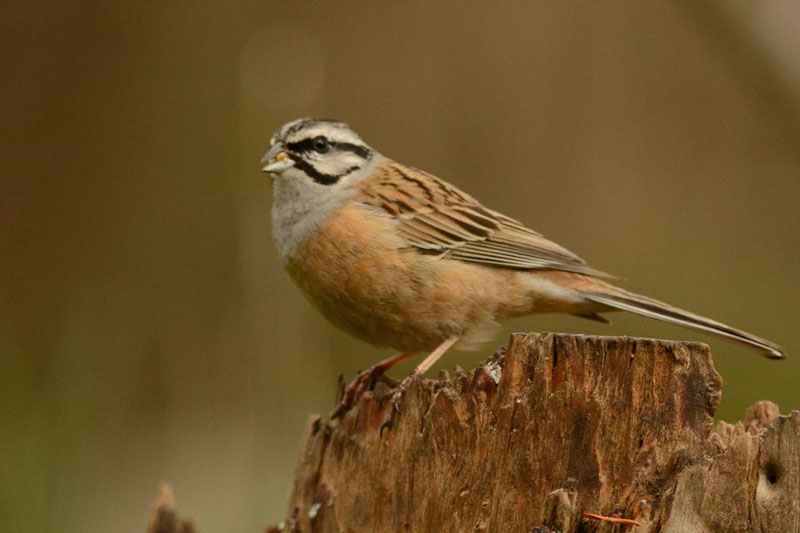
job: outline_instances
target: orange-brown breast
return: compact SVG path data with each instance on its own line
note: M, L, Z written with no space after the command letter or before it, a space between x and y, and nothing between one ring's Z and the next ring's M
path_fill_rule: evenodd
M335 325L368 342L410 352L428 351L453 334L464 337L463 348L489 339L502 318L531 312L531 296L528 292L524 272L484 267L422 254L406 245L395 232L392 218L368 206L353 204L344 207L326 221L316 233L302 241L288 261L287 271L320 311Z

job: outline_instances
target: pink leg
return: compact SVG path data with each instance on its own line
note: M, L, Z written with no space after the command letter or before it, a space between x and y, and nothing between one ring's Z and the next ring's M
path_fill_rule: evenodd
M447 339L437 347L415 368L414 373L420 375L424 375L436 361L450 349L459 339L459 337L454 336Z
M378 376L383 374L390 369L408 359L409 358L414 356L416 354L400 353L381 361L372 367L370 370L374 372L379 372Z

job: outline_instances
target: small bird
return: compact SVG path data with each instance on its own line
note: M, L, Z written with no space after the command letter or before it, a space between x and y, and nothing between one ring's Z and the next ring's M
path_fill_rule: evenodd
M354 336L377 346L389 346L402 352L363 372L349 388L348 393L411 356L428 353L414 372L423 375L451 346L469 350L490 339L504 319L536 313L566 313L607 323L600 313L622 310L717 335L775 360L786 357L782 348L772 342L721 323L617 287L604 280L614 277L591 267L580 257L509 217L488 208L453 185L427 173L389 159L370 147L345 122L305 117L285 124L270 139L271 147L262 160L263 170L273 177L274 201L272 211L273 231L281 261L295 283L330 322Z

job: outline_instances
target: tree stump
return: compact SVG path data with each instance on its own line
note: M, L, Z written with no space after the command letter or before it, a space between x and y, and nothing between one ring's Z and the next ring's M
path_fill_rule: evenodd
M712 432L714 412L720 401L722 380L714 369L707 345L642 339L554 334L517 334L485 364L470 372L443 373L439 381L414 378L395 404L389 400L392 391L383 383L363 394L343 417L325 423L318 415L310 418L302 445L286 521L269 531L331 532L462 531L520 532L633 531L800 531L800 413L779 417L776 406L765 401L750 409L744 422L734 426L721 421Z
M712 429L714 412L719 403L722 383L706 345L642 339L554 334L518 334L483 365L470 372L442 373L440 380L413 379L394 405L390 388L383 382L361 396L343 417L326 423L317 415L310 417L302 444L286 520L266 532L536 532L795 532L800 531L800 411L781 417L775 404L759 401L736 426L721 421ZM191 522L178 520L171 488L164 486L154 507L147 530L152 533L185 533L195 530Z

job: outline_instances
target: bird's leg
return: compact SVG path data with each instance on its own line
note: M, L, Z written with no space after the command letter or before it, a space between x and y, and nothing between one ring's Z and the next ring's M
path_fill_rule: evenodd
M448 338L438 346L416 367L412 374L403 380L393 391L391 398L393 409L388 418L382 425L380 431L382 435L383 430L391 427L395 412L399 411L399 400L405 390L410 384L412 380L418 377L422 377L438 359L448 351L460 338L456 336Z
M400 353L386 359L376 364L370 368L360 373L350 384L345 391L339 404L330 416L333 420L348 410L356 396L362 394L366 391L371 389L377 379L390 369L414 355L415 354Z
M459 340L459 337L454 336L445 340L428 355L415 369L413 373L420 376L424 375L436 362L446 352Z

